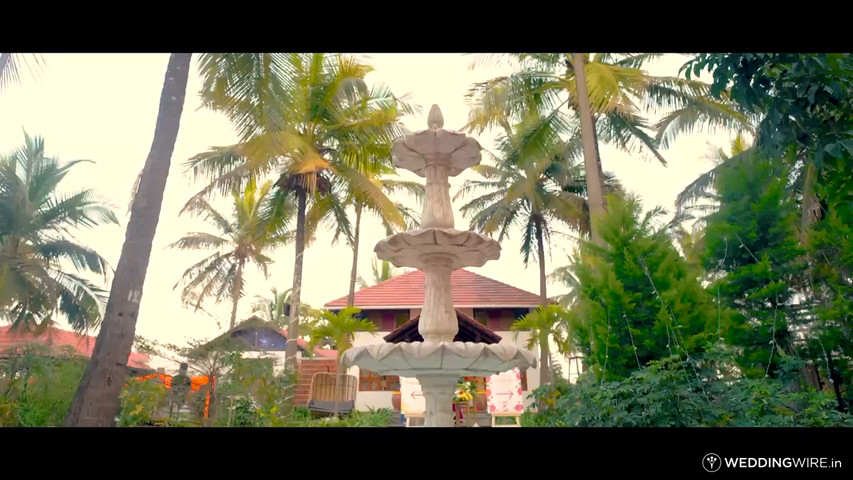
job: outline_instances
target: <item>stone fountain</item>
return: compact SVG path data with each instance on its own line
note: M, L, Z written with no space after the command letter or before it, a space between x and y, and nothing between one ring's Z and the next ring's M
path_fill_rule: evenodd
M426 278L424 300L418 328L425 342L375 344L350 348L341 360L345 367L358 366L381 374L418 378L425 400L425 427L453 427L452 401L459 376L487 376L516 368L536 367L536 358L532 352L513 345L490 345L479 343L453 341L458 331L458 323L451 297L451 271L466 267L479 267L500 257L500 245L494 240L472 231L455 230L448 179L479 163L481 159L481 147L478 142L462 133L443 129L443 117L438 106L433 105L428 116L428 129L405 137L394 144L392 150L394 164L426 178L426 197L420 229L396 234L382 240L374 247L378 258L388 261L397 267L413 267L424 271Z

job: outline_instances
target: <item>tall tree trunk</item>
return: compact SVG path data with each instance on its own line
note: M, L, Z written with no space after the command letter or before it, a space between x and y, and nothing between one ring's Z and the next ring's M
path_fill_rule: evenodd
M820 220L821 216L821 210L819 197L815 194L814 189L818 174L817 168L815 167L814 163L806 161L805 166L805 174L802 187L802 200L800 222L800 243L803 248L808 249L808 239L812 225ZM805 367L801 372L801 376L810 384L819 390L821 390L819 372L815 381L815 376L810 374ZM807 275L810 279L812 275L812 260L808 252L805 256L807 263ZM809 294L813 297L815 292L811 289Z
M542 219L535 220L537 233L536 235L537 243L539 265L540 295L540 303L543 310L547 307L548 303L546 288L545 259L543 227ZM550 335L547 333L543 334L544 340L540 340L540 387L549 383L550 373L550 347L549 343Z
M828 366L830 371L828 373L832 381L833 387L837 402L837 410L845 414L848 410L847 406L841 394L841 386L843 379L836 369L833 361L831 352L828 352L826 356Z
M295 245L296 250L291 297L290 320L287 332L287 337L285 367L295 372L297 367L296 361L299 333L299 310L301 291L303 261L305 246L305 219L306 213L307 193L306 189L300 187L297 192L298 201L297 222Z
M239 300L242 287L243 267L243 261L238 261L235 274L235 282L234 289L232 293L232 309L230 321L230 330L234 329L236 325L236 319Z
M350 283L347 301L347 306L350 307L354 305L355 286L357 274L358 256L360 233L360 223L363 205L359 203L355 206L356 216L356 220L353 247L353 259L350 279Z
M800 224L800 234L801 244L805 246L811 226L819 220L821 215L819 198L815 195L814 190L818 174L816 167L812 162L807 162L805 168L805 175L802 188L802 204Z
M583 54L572 54L572 63L575 76L578 106L581 123L581 128L588 199L590 214L591 239L596 245L603 246L603 242L595 225L595 219L599 218L605 213L606 209L602 188L602 180L599 170L596 149L596 145L592 111L590 106L584 68L586 60Z
M65 421L65 426L113 426L120 407L119 395L128 373L127 362L131 352L147 268L158 221L172 154L178 133L187 85L191 54L172 54L167 67L153 141L132 207L125 240L112 284L103 322L89 364L77 390Z

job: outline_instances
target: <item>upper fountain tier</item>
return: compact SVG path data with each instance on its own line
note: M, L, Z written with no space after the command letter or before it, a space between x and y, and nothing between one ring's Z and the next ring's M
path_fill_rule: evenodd
M426 196L420 229L393 235L379 242L374 249L380 259L389 261L397 267L412 267L427 271L430 265L441 266L453 270L469 266L480 267L488 261L499 259L500 247L497 242L476 232L455 230L450 198L448 177L457 175L466 169L478 164L481 159L481 147L477 141L461 133L442 129L444 121L439 107L433 104L428 117L429 129L410 135L396 142L392 148L394 164L426 178Z
M395 142L392 148L392 155L395 166L409 170L420 176L429 178L427 174L427 167L434 165L443 165L448 176L456 176L466 169L479 164L481 157L481 147L478 142L462 133L443 129L444 121L441 111L437 105L433 105L428 116L428 129L415 133Z

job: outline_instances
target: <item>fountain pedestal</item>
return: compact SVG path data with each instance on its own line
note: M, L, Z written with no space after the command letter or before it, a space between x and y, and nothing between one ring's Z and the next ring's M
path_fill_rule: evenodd
M458 377L443 375L417 375L416 377L421 386L425 401L425 427L450 427L454 426L452 402L447 399L452 399L455 393Z
M461 133L443 129L443 120L440 110L434 104L428 118L428 129L394 142L392 152L395 165L410 170L426 179L426 194L421 229L392 235L377 243L375 251L379 259L388 261L397 267L413 267L424 271L426 276L423 308L418 328L425 342L371 345L351 348L343 355L344 366L358 366L383 374L418 378L426 403L425 426L453 427L452 401L459 376L490 375L518 367L536 366L536 359L532 352L513 345L490 345L467 342L452 342L458 331L458 323L451 297L451 271L470 266L478 267L500 257L500 246L495 240L475 232L455 230L447 177L456 175L481 161L480 145L473 139Z

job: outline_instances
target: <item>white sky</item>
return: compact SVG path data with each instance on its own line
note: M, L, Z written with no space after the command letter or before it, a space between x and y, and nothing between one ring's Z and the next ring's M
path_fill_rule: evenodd
M45 66L35 79L24 73L22 84L10 86L0 94L0 152L6 153L24 143L22 130L45 137L46 154L58 156L61 161L83 158L97 162L76 166L60 187L64 192L91 186L115 205L123 224L80 232L78 239L99 251L113 266L117 264L125 231L130 190L145 161L151 144L168 54L53 54L45 56ZM181 306L178 292L172 289L184 270L207 254L167 250L163 248L189 231L214 231L202 222L177 215L186 200L202 187L184 174L183 161L213 146L232 144L238 139L223 115L199 109L200 80L193 63L184 110L146 280L137 329L139 335L167 342L183 343L188 338L208 338L222 331L214 319L202 312L195 313ZM509 73L509 67L469 67L475 57L452 54L371 54L370 63L376 68L367 81L384 83L397 95L412 93L411 100L424 108L421 117L403 119L410 131L426 128L426 115L432 103L441 106L447 129L460 129L466 122L468 110L463 97L472 83ZM641 195L647 209L659 204L671 210L676 194L699 174L713 166L706 157L709 141L716 146L728 146L728 134L683 136L665 155L670 167L635 158L607 146L602 147L603 169L614 172L626 188ZM342 243L331 247L331 233L322 231L306 253L303 274L303 300L315 307L347 294L352 251ZM538 294L538 268L535 263L525 268L520 258L518 232L502 244L502 258L472 271ZM269 279L249 268L246 296L241 302L237 319L248 317L254 295L266 295L274 285L281 291L292 286L294 247L290 245L276 252ZM359 273L370 282L373 245L384 236L384 230L375 218L363 219ZM553 253L546 266L546 272L565 264L573 243L554 237ZM684 58L672 55L650 68L652 74L675 75ZM231 305L208 306L223 328L227 328ZM451 180L451 196L465 178L474 177L469 171ZM458 213L460 202L455 202L456 228L467 229L468 222ZM484 135L477 138L485 149L492 147L492 137ZM561 285L549 285L549 296L566 292Z

